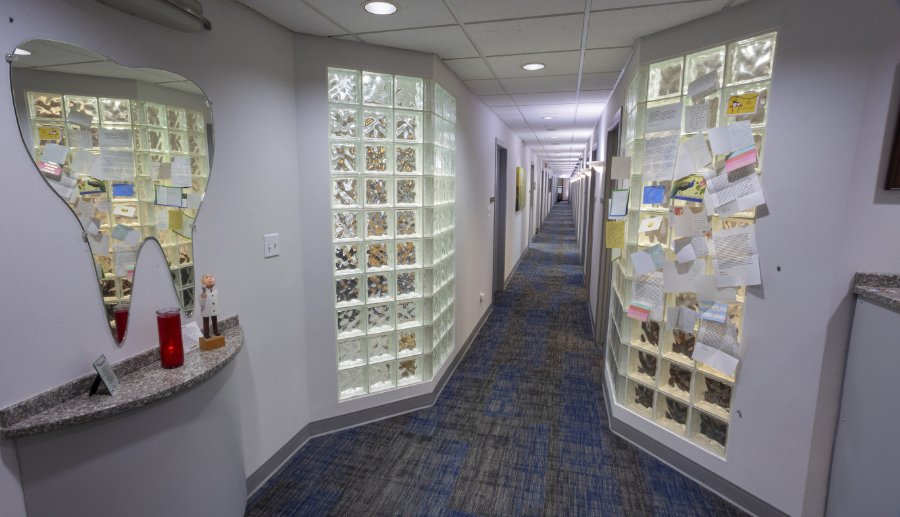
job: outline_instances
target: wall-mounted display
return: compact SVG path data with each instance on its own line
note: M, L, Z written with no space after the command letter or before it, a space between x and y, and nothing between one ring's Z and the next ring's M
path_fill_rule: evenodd
M762 168L776 35L770 33L642 66L625 91L623 155L631 158L629 179L615 179L617 189L629 189L624 248L612 265L612 283L606 360L617 404L722 457L726 455L735 398L747 286L761 283L755 233L756 207L765 202L759 178ZM664 112L674 128L659 122L659 114Z
M515 211L520 211L524 209L525 203L525 181L524 172L521 167L516 167L516 198Z
M353 70L330 68L328 74L330 182L331 188L335 322L339 400L343 400L430 380L454 348L454 236L456 100L432 80Z
M190 316L193 306L194 281L192 231L207 185L212 158L213 117L206 97L195 84L178 75L159 70L126 68L95 52L75 45L46 40L30 40L17 47L30 54L17 56L11 65L12 90L22 138L42 177L75 214L93 258L95 272L107 318L114 335L123 318L116 318L116 306L130 303L136 261L143 241L156 240L162 247L181 308ZM38 203L55 203L51 193Z

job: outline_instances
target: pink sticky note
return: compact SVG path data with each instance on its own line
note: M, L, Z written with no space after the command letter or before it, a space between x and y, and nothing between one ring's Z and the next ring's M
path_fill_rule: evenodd
M47 162L41 161L39 164L39 170L43 173L47 175L51 175L57 177L61 176L62 169L59 165L53 162Z
M732 153L726 160L726 165L725 169L727 173L737 169L757 162L756 146L752 146Z
M650 311L650 305L642 302L632 301L627 313L628 317L644 322L648 319Z

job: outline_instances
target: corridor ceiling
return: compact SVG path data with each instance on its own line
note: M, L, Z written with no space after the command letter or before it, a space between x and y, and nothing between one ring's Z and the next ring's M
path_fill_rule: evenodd
M243 4L295 32L434 53L541 158L552 167L554 174L568 176L575 168L630 55L635 39L750 1L741 0L391 0L401 8L393 15L379 16L364 11L361 0L240 0ZM526 71L521 65L537 62L546 65L542 70Z

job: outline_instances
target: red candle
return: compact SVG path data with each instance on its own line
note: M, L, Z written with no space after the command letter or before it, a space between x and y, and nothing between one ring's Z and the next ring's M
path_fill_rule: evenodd
M120 304L113 307L113 311L115 320L117 336L117 343L121 343L124 339L126 332L129 310L129 306L125 304Z
M182 366L184 362L184 355L181 328L181 322L180 318L181 310L178 308L165 308L157 311L157 318L160 348L162 367L168 369L176 368Z

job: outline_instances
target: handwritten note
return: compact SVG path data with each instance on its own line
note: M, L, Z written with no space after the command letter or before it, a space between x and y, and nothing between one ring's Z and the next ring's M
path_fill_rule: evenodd
M191 209L199 209L202 199L202 194L196 194L190 193L186 195L186 208Z
M92 121L93 120L92 116L82 111L73 110L69 110L67 117L67 121L73 124L83 127L87 128L91 127Z
M87 150L79 149L76 153L70 166L71 171L81 174L88 174L92 167L97 157L97 155Z
M99 171L97 167L91 168L91 174L98 179L116 181L134 181L134 157L132 151L101 149L101 153L99 159Z
M182 187L169 187L161 185L156 185L155 200L155 204L161 206L169 206L180 207L182 200Z
M710 242L711 247L710 251L717 287L730 287L761 284L761 280L755 234L755 225L749 225L713 232Z
M674 171L673 179L678 180L693 174L696 170L690 156L686 142L679 145Z
M632 300L646 303L650 305L649 316L651 320L662 321L663 317L664 294L663 285L664 281L662 272L654 271L649 273L635 276L632 283Z
M659 132L676 130L680 130L681 124L682 103L678 102L649 108L646 109L645 122L644 129L645 133Z
M168 208L163 210L156 210L156 218L157 230L161 231L169 229L169 212Z
M684 145L686 146L695 170L702 168L712 162L713 158L711 154L705 137L701 134L698 134L685 141Z
M708 130L708 134L713 156L714 155L726 154L755 145L751 126L749 121L743 121Z
M625 222L621 220L619 221L606 221L606 233L605 237L606 241L606 248L613 249L619 249L624 248L624 230Z
M687 96L692 98L692 100L695 104L708 95L716 91L718 82L717 81L717 71L714 70L694 80L689 83Z
M709 113L709 104L697 104L699 105L687 106L685 114L685 133L698 133L708 129Z
M709 199L720 217L726 217L736 213L765 203L765 199L759 179L751 165L727 172L723 166L714 171L709 169L704 175L706 182Z
M66 130L67 137L67 142L72 148L89 149L93 147L93 138L90 130L68 129Z
M665 261L665 254L660 244L656 245L647 249L630 254L634 268L635 274L640 275L660 269Z
M192 238L193 227L194 219L186 215L182 212L178 211L177 213L181 214L181 229L174 229L175 233L183 237L190 239ZM170 218L172 213L175 211L170 211Z
M65 164L69 151L69 147L64 146L52 143L49 143L45 145L41 158L42 161L55 163L61 165Z
M173 157L171 163L171 183L173 187L191 187L191 181L190 177L191 171L189 158L183 157Z
M688 263L681 264L675 261L666 261L663 265L662 270L664 281L664 291L667 293L695 292L697 288L697 278L705 273L706 265L705 261L695 261Z
M642 171L642 182L661 181L667 181L672 179L678 147L679 134L674 134L668 136L645 138L645 144Z
M702 275L697 278L697 299L702 300L707 300L711 301L715 300L733 303L736 302L736 290L732 288L718 288L716 284L715 275Z
M627 215L628 207L629 189L623 189L621 190L615 190L611 193L610 210L609 217L623 217Z
M697 336L697 341L692 358L708 365L730 376L733 375L738 363L739 346L737 336L737 330L732 324L701 320L700 326Z
M696 260L698 258L703 257L709 254L708 246L704 237L685 237L674 241L674 245L676 254L676 258L679 264Z
M109 234L98 234L96 235L88 235L88 240L92 254L99 255L108 256L110 252L110 238Z
M196 321L192 321L182 326L182 338L184 346L184 353L186 354L199 348L199 339L204 336Z
M115 147L132 148L132 131L124 129L115 129L99 128L99 145L102 147Z
M667 308L666 321L666 330L673 330L678 329L690 333L694 333L694 329L697 317L697 312L687 307L681 306Z

